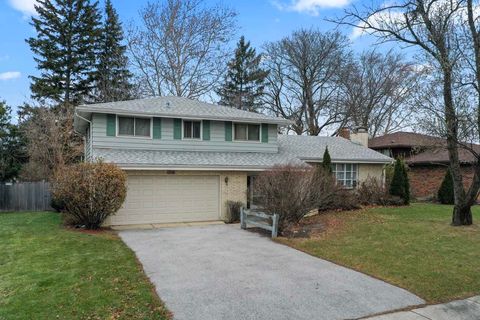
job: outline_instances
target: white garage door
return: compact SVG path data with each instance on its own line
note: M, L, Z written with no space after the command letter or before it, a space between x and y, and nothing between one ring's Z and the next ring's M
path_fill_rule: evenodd
M123 206L111 219L111 225L139 224L160 223L219 220L219 176L191 176L169 175L147 175L143 176L129 175L127 182L127 194L125 202Z

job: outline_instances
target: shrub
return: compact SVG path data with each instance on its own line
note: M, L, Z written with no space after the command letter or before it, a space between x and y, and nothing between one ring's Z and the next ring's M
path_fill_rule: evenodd
M404 191L405 193L403 199L404 199L404 203L408 205L410 202L410 196L411 198L410 191L410 186L408 174L408 167L402 160L402 171L404 183Z
M332 173L332 167L331 158L328 149L328 145L325 149L322 161L322 166L324 170L330 173Z
M405 164L398 158L395 163L394 171L390 186L389 193L394 196L397 196L403 199L404 204L409 204L410 196L409 184L407 170L406 172Z
M98 229L108 216L113 214L120 208L126 197L126 174L116 166L112 164L98 162L96 163L84 163L72 165L56 171L52 183L52 196L55 202L64 204L63 211L68 219L84 226L88 229Z
M263 210L271 214L279 214L279 229L282 229L286 222L297 222L306 214L310 211L315 208L315 202L312 196L311 190L313 186L313 178L312 169L305 167L289 165L275 167L270 170L262 172L256 179L256 189L258 196L258 201Z
M311 167L287 165L288 166L279 166L267 171L263 172L257 177L256 184L257 191L259 195L259 203L263 210L270 214L278 213L279 217L279 231L281 232L291 223L296 223L308 213L313 210L347 209L347 205L349 210L354 201L348 201L351 197L349 192L336 184L333 176L320 167L316 168Z
M357 199L359 204L366 205L380 205L384 206L389 205L404 205L404 200L398 196L394 196L390 195L382 183L377 178L373 177L369 177L359 185L356 191Z
M227 211L225 219L224 218L225 223L234 223L239 221L240 219L240 210L243 205L243 203L238 201L226 201Z
M445 176L439 189L437 193L438 201L443 204L454 204L454 200L453 179L449 168L446 172Z
M350 210L359 208L358 202L356 198L353 190L346 189L341 185L337 183L335 177L332 175L330 170L320 168L320 170L315 171L316 177L314 181L315 185L315 189L317 202L317 207L318 211L339 210Z

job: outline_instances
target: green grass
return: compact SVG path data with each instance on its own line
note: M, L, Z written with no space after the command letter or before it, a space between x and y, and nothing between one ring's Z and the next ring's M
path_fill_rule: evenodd
M155 294L152 286L145 275L133 252L112 232L104 232L97 234L87 234L63 228L58 213L10 213L0 214L0 319L168 319L168 313L162 303Z
M480 225L464 227L453 227L449 225L452 210L451 206L424 204L414 204L408 207L388 208L377 208L360 211L328 214L324 219L337 220L331 229L315 238L305 239L280 239L279 241L311 254L360 271L404 288L423 298L428 302L440 302L480 294ZM480 208L474 207L474 222L480 220Z

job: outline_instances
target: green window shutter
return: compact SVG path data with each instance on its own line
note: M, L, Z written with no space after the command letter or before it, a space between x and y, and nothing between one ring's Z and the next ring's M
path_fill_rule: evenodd
M106 132L107 136L116 136L116 115L114 114L107 114L107 121Z
M225 141L232 141L232 122L226 121L225 124Z
M268 128L269 130L268 126L270 125L266 124L262 124L262 143L268 143Z
M173 135L174 139L182 139L182 119L175 118L174 121L173 125L174 133Z
M208 120L204 120L202 121L203 125L203 140L210 140L210 121Z
M152 135L153 139L161 139L161 118L153 118L153 130Z

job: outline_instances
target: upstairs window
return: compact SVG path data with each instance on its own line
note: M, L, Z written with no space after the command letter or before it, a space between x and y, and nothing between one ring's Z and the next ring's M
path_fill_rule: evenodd
M249 124L235 123L234 126L234 140L241 141L260 141L260 125L256 124Z
M338 163L332 165L333 173L336 179L337 183L339 183L343 186L347 188L355 188L357 185L357 175L358 171L357 168L357 164L346 164Z
M128 117L122 116L118 116L118 135L121 136L149 137L151 137L151 119L147 118Z
M201 121L184 120L183 123L183 138L186 139L200 139L201 137Z

